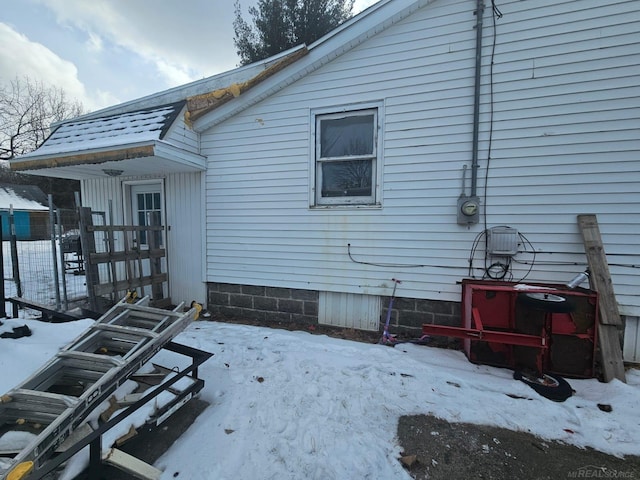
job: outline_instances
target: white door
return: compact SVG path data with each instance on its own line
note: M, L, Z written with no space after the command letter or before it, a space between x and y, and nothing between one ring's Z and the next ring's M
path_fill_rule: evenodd
M162 183L145 183L131 185L130 190L130 199L131 213L130 211L131 224L135 226L165 225L164 203ZM139 249L149 249L150 247L161 248L166 248L163 231L152 232L142 231L138 235L134 235L132 241L132 248ZM146 276L151 274L150 262L147 261L135 267L143 270L137 274ZM155 265L158 270L166 273L166 259L164 258ZM142 294L150 294L155 297L151 291L151 287L146 286ZM167 286L165 283L163 295L166 299L167 293Z

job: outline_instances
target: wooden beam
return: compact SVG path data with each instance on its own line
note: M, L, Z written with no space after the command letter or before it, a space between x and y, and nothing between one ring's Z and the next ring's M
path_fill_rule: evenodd
M122 280L118 280L115 284L116 291L123 291L129 289L135 289L141 287L152 285L158 283L162 283L167 281L168 277L166 273L161 273L155 276L149 275ZM95 285L94 290L97 296L105 295L113 291L114 286L113 283L106 283Z
M141 259L156 259L165 257L166 253L165 249L159 248L160 249L133 251L134 250L122 251L116 251L113 253L108 252L94 253L90 254L90 259L92 264L97 264L113 262L122 262Z
M599 293L599 302L601 311L600 322L607 325L623 326L614 292L612 282L597 220L596 215L578 215L578 220L582 234L590 271L590 281L594 290Z
M111 465L139 479L146 480L159 480L162 474L162 471L145 462L122 451L115 448L110 448L103 456L102 460L106 463Z
M582 235L590 272L590 282L592 290L598 292L599 317L598 334L598 341L604 380L608 382L614 378L626 382L622 352L618 330L622 324L603 245L596 215L592 214L584 214L577 217L580 230Z
M97 296L95 289L100 282L99 275L98 266L89 262L91 253L96 252L95 238L94 234L89 232L87 227L92 226L93 224L91 209L87 207L78 206L79 219L80 241L85 263L85 277L90 310L99 311Z
M626 383L626 379L624 365L620 343L620 337L618 327L611 325L598 324L598 342L603 379L607 383L615 378Z
M10 163L11 170L15 171L34 170L38 169L91 164L100 164L108 162L117 161L145 157L150 157L154 155L154 145L147 145L145 146L125 148L116 150L92 153L85 153L68 155L60 154L60 156L51 158L27 160L20 160Z

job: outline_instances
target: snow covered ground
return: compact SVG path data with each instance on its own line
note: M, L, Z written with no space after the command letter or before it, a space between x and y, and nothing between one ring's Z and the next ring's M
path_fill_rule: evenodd
M582 447L588 446L616 456L640 455L640 370L629 370L626 384L615 380L605 385L594 379L569 381L577 394L561 404L542 398L521 382L513 380L509 370L471 364L461 352L408 344L391 347L353 342L308 333L213 322L194 322L175 340L215 354L198 371L206 383L200 397L212 404L155 465L165 471L162 478L251 480L258 479L410 479L397 460L401 450L395 437L399 416L410 414L431 414L452 422L471 422L520 430ZM88 320L53 325L33 320L5 320L0 332L27 323L34 335L17 339L0 339L0 393L11 389L92 323ZM613 406L609 414L597 408L598 402ZM528 402L509 395L531 398Z
M55 307L56 301L56 286L50 240L41 240L37 241L18 241L16 249L19 260L19 273L21 282L22 296L27 299ZM68 264L68 268L64 275L62 274L63 268L60 261L58 265L59 279L58 285L60 298L64 306L64 293L66 288L67 298L70 302L79 298L85 298L87 294L85 279L85 275L73 275L74 264ZM2 241L0 246L3 250L4 260L4 274L5 278L4 293L6 298L17 296L17 289L13 277L11 249L9 241ZM65 254L65 260L78 260L75 254ZM6 310L9 314L13 310L10 303L6 302ZM59 253L59 243L56 247ZM64 279L65 285L61 285Z

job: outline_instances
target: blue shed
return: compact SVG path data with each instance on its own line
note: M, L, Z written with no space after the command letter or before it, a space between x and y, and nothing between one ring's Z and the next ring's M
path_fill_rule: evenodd
M10 209L13 208L17 240L39 240L49 238L49 221L47 196L36 186L30 185L17 185L0 183L0 218L2 225L3 240L8 240L10 233L10 225L9 221Z

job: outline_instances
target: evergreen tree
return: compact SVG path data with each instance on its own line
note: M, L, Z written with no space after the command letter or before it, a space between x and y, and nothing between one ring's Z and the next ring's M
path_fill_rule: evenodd
M249 13L252 19L252 24L248 23L242 16L240 0L235 0L234 41L242 66L247 64L264 59L300 44L310 44L338 26L351 16L354 0L258 0L257 6L249 8Z

